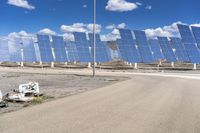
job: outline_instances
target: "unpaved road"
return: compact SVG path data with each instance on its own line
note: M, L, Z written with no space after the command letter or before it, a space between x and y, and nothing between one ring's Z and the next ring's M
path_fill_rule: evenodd
M26 108L22 110L10 113L4 114L0 116L0 133L200 133L200 80L196 79L170 77L150 76L134 76L133 74L132 79L91 91L69 97L54 101L31 107Z

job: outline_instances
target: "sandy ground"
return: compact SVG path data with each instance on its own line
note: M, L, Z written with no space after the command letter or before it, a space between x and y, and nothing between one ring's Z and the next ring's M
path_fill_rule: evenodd
M131 79L118 83L107 86L101 88L65 98L30 107L14 112L4 114L0 116L0 129L1 133L19 133L23 132L36 133L200 133L200 100L199 93L200 95L199 81L200 79L198 74L194 79L192 75L187 76L177 75L166 75L162 76L156 75L137 75L128 73L120 74L118 75L129 75ZM111 73L103 73L109 75ZM117 73L113 74L117 76Z
M97 74L104 77L113 76L117 76L118 79L121 76L126 76L130 79L113 84L112 83L103 87L68 97L63 98L37 105L28 107L14 112L1 114L0 117L0 133L20 133L24 132L35 133L200 133L200 90L199 86L200 78L200 74L166 73L143 73L121 72L112 72L98 71ZM44 71L36 70L33 72L43 75L45 72L47 75L56 74L76 74L91 75L91 70L76 71L54 70L45 69ZM32 69L0 69L3 72L14 72L27 73L31 74L33 71Z
M21 69L14 69L12 70L16 70L12 72L10 68L7 68L5 72L4 70L6 69L0 69L0 89L3 93L4 94L11 91L11 90L18 89L19 84L22 84L27 83L31 81L39 82L41 94L42 92L48 99L46 100L55 100L55 99L64 97L87 91L98 88L128 79L128 78L124 77L104 76L98 76L94 78L88 75L79 75L62 73L54 72L53 74L51 69L46 69L47 73L40 73L41 69L33 70L28 73L24 72L21 72ZM31 103L9 103L9 104L8 108L0 108L0 114L7 112L14 111L22 108L31 105Z

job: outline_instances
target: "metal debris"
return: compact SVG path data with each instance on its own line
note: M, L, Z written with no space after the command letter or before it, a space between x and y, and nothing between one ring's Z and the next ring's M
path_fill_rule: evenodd
M38 95L40 93L39 90L39 83L35 82L30 82L26 84L20 84L19 87L19 93L22 93L26 95L33 95L31 94L35 95Z
M39 83L35 82L30 82L26 84L20 84L18 90L15 90L7 94L6 93L6 97L5 95L7 101L22 102L29 102L33 100L34 98L34 96L38 96L40 92L39 91Z
M15 92L14 91L9 93L6 95L6 100L9 101L22 102L29 102L33 100L33 97L26 97L24 93L21 93Z

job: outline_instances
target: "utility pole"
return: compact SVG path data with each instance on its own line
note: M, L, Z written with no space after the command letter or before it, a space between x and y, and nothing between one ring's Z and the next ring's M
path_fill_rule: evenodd
M97 76L96 75L96 68L95 64L96 60L96 0L94 0L94 6L93 17L94 21L93 19L94 23L93 24L93 77Z

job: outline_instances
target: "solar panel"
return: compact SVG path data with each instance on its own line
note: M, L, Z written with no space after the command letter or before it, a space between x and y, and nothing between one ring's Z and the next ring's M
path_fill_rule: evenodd
M22 47L23 51L23 61L26 62L35 62L36 60L36 54L35 50L34 43L33 39L29 37L23 37L25 38L21 38Z
M10 61L9 51L8 46L8 40L6 39L0 39L0 62L6 62Z
M159 61L164 59L164 56L161 50L161 48L157 39L150 39L149 41L150 47L153 53L153 56L156 61Z
M53 53L52 54L52 49L49 37L48 35L37 35L38 43L38 45L40 52L41 61L44 62L54 62Z
M170 38L170 42L171 44L173 49L175 49L175 54L177 58L178 61L183 62L189 62L190 61L184 46L183 45L180 38L172 37Z
M136 45L136 41L133 39L132 32L130 30L124 29L119 29L120 35L121 37L122 38L117 40L117 45L121 55L121 58L125 61L129 62L130 63L137 63L142 62L142 60L139 52Z
M198 46L199 49L200 47L200 27L196 27L192 26L191 28L195 38L196 42Z
M65 42L65 48L67 53L67 57L69 61L70 62L79 61L78 53L75 42Z
M158 39L160 46L162 50L162 52L165 58L168 62L176 62L177 60L172 48L169 41L167 37L158 37Z
M52 36L52 45L54 49L55 55L55 61L58 62L68 62L68 60L65 48L65 43L62 36Z
M195 42L195 40L190 30L189 26L185 25L177 24L180 34L182 38L183 43L190 43L194 44Z
M22 57L21 50L23 47L21 46L23 46L22 42L20 38L13 38L8 40L8 45L10 57L10 61L13 62L22 62Z
M136 38L136 40L140 54L142 58L142 62L145 63L150 63L154 62L154 61L153 57L152 52L148 43L148 41L146 35L144 31L134 30L134 34Z
M81 62L85 62L87 63L92 61L91 53L90 52L89 47L89 43L86 37L86 34L85 33L77 32L72 33L74 34L75 42L78 53L79 61Z
M108 47L101 41L99 34L96 34L96 62L107 62L111 61L111 55L110 55ZM89 41L92 48L92 52L93 50L94 47L93 46L94 35L90 33L89 34Z
M191 62L195 64L196 64L200 63L200 52L198 48L195 43L195 40L190 29L188 25L183 25L179 24L177 25L179 30L179 31L182 38L182 43L183 41L184 46L189 57Z

